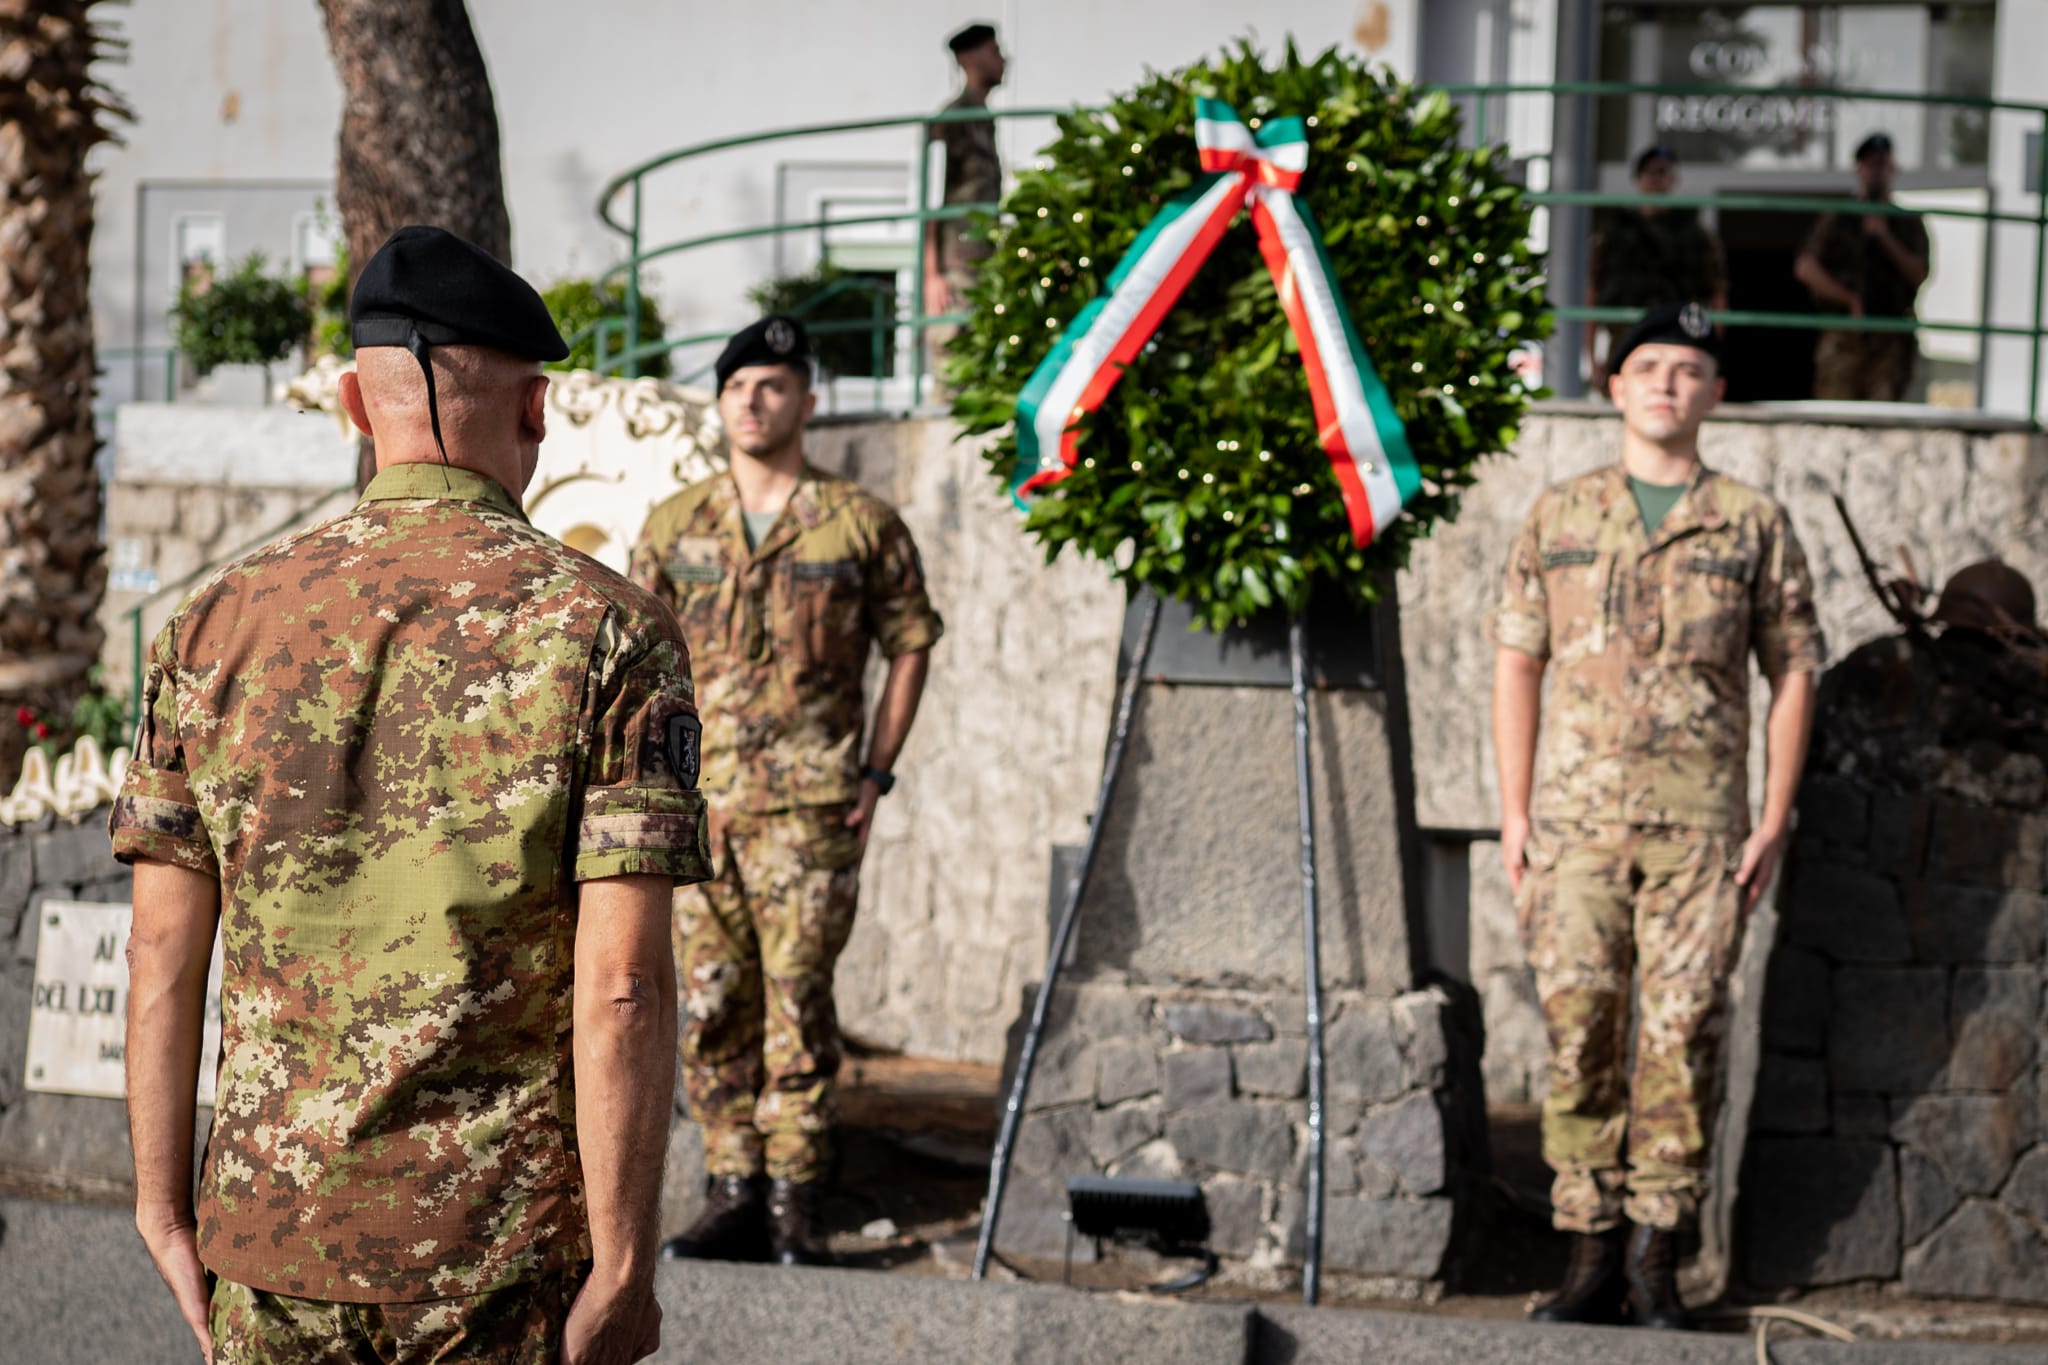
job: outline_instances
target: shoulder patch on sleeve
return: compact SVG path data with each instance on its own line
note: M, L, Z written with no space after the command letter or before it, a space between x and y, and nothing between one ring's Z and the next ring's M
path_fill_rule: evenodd
M692 791L697 787L701 764L701 722L696 715L680 712L668 717L666 732L666 754L672 770L682 788Z

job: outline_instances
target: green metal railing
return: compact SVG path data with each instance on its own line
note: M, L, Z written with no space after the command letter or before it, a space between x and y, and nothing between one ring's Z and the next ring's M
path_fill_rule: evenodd
M2032 229L2034 242L2030 321L2026 325L1993 323L1988 275L1976 320L1858 317L1808 312L1723 311L1720 320L1737 327L1975 334L1981 350L1996 336L2030 341L2029 415L2040 414L2044 276L2048 269L2048 104L1865 90L1584 82L1551 84L1475 83L1435 87L1472 109L1467 131L1475 141L1486 142L1496 128L1495 116L1510 100L1688 96L1868 102L1975 111L2035 120L2041 131L2039 179L2032 212L1864 204L1849 198L1755 194L1670 195L1549 189L1530 192L1531 202L1547 208L1626 208L1644 204L1813 215L1855 206L1858 212L1981 222L1986 235L1985 272L1993 269L1992 229L1999 225ZM602 280L624 280L624 310L584 333L595 339L601 372L636 375L644 361L679 349L722 341L732 328L667 339L642 338L638 325L643 269L651 262L723 244L852 227L915 223L918 237L907 314L891 320L878 305L873 324L824 323L813 330L850 330L866 325L888 332L909 332L910 402L921 402L926 368L925 331L967 320L959 311L927 316L922 261L927 225L997 208L993 203L929 206L932 196L928 156L918 155L914 206L905 211L734 228L652 244L645 214L647 181L666 169L723 153L796 140L956 122L1055 117L1068 109L1035 108L1012 110L964 110L783 128L698 143L652 158L619 174L604 186L597 203L598 218L624 239L626 255ZM1550 310L1561 321L1601 324L1632 320L1632 311L1559 299ZM1585 251L1585 242L1552 242L1552 250Z

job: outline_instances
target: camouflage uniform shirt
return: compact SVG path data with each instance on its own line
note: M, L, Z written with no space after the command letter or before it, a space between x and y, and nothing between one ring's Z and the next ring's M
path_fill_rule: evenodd
M805 465L787 505L751 552L746 546L738 490L728 475L706 480L671 497L651 512L632 557L628 576L674 606L692 650L704 719L702 787L714 807L746 814L849 802L858 799L863 675L872 642L889 658L930 648L942 634L942 622L928 600L921 562L908 530L892 508L853 483Z
M1816 222L1801 250L1814 256L1831 279L1860 297L1867 317L1913 317L1918 286L1911 284L1883 248L1863 232L1863 215L1852 212L1823 214ZM1929 260L1929 238L1923 221L1918 214L1887 215L1882 222L1897 243L1922 262ZM1820 310L1839 314L1842 310L1830 300L1819 300Z
M531 528L511 494L475 472L414 463L378 473L354 510L222 569L181 606L152 646L135 755L111 819L116 856L161 860L220 879L223 1031L218 1096L197 1205L201 1260L224 1279L279 1294L326 1300L387 1303L481 1294L589 1259L575 1120L570 1031L577 881L635 873L698 881L709 875L702 800L670 767L668 722L694 714L688 655L669 612L611 572Z
M938 123L930 125L929 138L945 145L944 205L995 204L1002 196L1002 173L993 120ZM971 219L942 220L939 225L940 269L950 270L979 261L989 255L990 247L984 239L969 236ZM964 92L946 106L944 112L986 109L986 105Z
M1539 751L1532 816L1539 820L1678 826L1737 833L1748 828L1748 656L1753 652L1765 677L1820 668L1824 650L1804 555L1783 509L1765 495L1702 467L1649 538L1622 468L1616 465L1555 485L1539 498L1510 552L1501 599L1487 630L1493 642L1549 662L1550 682Z

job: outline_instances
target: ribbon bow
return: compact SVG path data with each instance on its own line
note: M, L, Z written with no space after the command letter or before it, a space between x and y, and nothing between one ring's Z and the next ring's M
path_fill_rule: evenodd
M1225 102L1197 99L1196 136L1203 176L1161 208L1109 275L1103 292L1079 311L1019 395L1017 430L1019 461L1011 486L1019 498L1063 479L1077 462L1078 420L1098 408L1244 207L1248 205L1260 246L1307 371L1319 442L1332 462L1356 545L1366 547L1421 486L1405 430L1345 308L1313 217L1295 193L1307 164L1308 144L1303 119L1278 118L1253 131Z

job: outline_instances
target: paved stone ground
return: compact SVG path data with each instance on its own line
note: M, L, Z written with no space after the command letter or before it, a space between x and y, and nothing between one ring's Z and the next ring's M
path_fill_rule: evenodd
M1747 1365L1756 1357L1741 1320L1723 1322L1724 1333L1682 1337L1631 1331L1536 1328L1521 1318L1558 1248L1541 1220L1504 1199L1478 1239L1489 1254L1468 1266L1464 1290L1430 1304L1377 1302L1328 1293L1324 1309L1301 1310L1291 1285L1223 1285L1172 1304L1129 1292L1181 1268L1140 1256L1114 1257L1075 1276L1090 1292L1020 1282L1005 1269L994 1284L966 1284L994 1106L960 1098L995 1086L993 1073L867 1057L855 1063L841 1194L828 1207L836 1248L852 1270L789 1273L756 1267L664 1265L659 1283L669 1326L660 1362L706 1361L727 1365L861 1365L866 1361L1065 1362L1074 1360L1356 1362L1552 1365L1583 1361ZM0 1198L0 1360L35 1365L122 1365L198 1359L122 1208L15 1197ZM1771 1354L1782 1365L2016 1365L2048 1358L2048 1311L1908 1300L1874 1291L1837 1290L1795 1301L1867 1338L1852 1348L1799 1339L1793 1328L1775 1328ZM1510 1185L1527 1185L1533 1156L1523 1122L1501 1124L1494 1154ZM1020 1266L1031 1278L1058 1281L1058 1263L1032 1262Z

